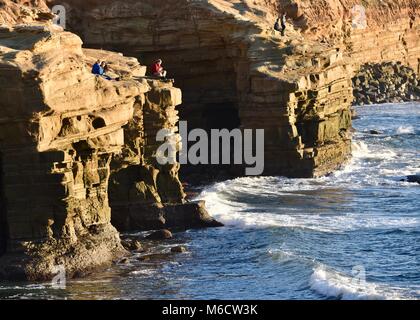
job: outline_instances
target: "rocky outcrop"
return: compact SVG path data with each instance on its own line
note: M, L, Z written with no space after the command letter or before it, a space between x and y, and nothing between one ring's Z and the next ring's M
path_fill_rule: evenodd
M414 70L399 63L389 62L381 64L367 64L361 67L358 73L353 80L355 101L355 105L377 104L391 102L398 103L412 101L420 101L420 89L419 80Z
M326 43L343 45L346 51L346 55L351 58L350 63L360 66L366 63L377 63L385 61L399 61L415 70L419 74L420 57L420 0L390 0L384 1L334 0L318 0L314 1L296 0L266 0L272 10L278 10L287 12L292 21L293 25L304 33L305 37Z
M272 25L266 21L274 21L274 13L267 10L266 3L245 1L241 2L223 1L117 1L85 2L68 0L63 2L68 8L68 26L83 38L89 46L116 50L139 57L150 63L158 56L162 58L171 75L175 77L184 95L184 104L181 111L181 119L188 120L190 128L227 128L266 129L265 175L273 174L294 177L308 177L324 175L340 167L350 154L350 141L349 130L351 126L350 107L352 100L351 80L352 72L343 59L341 49L305 39L299 31L289 29L285 38L273 32ZM234 175L244 175L238 168ZM204 172L213 169L204 167Z
M0 277L39 280L53 278L59 266L64 266L68 277L77 276L106 265L127 253L121 244L118 232L111 224L111 212L118 214L119 210L144 214L156 207L183 205L185 196L178 175L179 165L163 167L156 163L156 132L163 128L175 128L178 120L175 106L181 103L181 92L169 82L144 79L146 69L136 59L105 51L83 50L80 38L50 24L40 25L18 25L0 29L0 130L1 250L7 253L0 258ZM105 59L110 62L110 69L121 81L109 81L91 74L90 69L94 60Z
M365 1L368 26L363 30L352 27L351 9L358 1L352 0L304 1L246 0L242 1L214 0L202 1L170 0L84 1L78 0L48 1L49 5L67 5L66 25L84 40L86 46L97 50L83 50L80 37L49 25L50 15L42 1L17 1L1 0L0 5L0 171L0 253L7 252L0 259L0 277L47 279L52 277L60 265L64 265L68 276L78 275L108 264L126 254L113 223L122 230L141 229L187 228L220 225L209 217L202 203L186 204L184 192L178 174L179 164L161 166L156 161L156 132L163 128L175 129L179 119L188 120L190 128L265 129L265 174L295 177L310 177L328 174L341 166L351 155L351 105L353 101L352 78L359 67L367 63L396 60L419 72L419 0L387 1L386 5L377 2ZM99 49L108 49L138 58L147 66L159 56L183 93L184 106L176 108L181 102L181 91L170 81L161 81L145 78L146 68L135 59ZM121 81L109 81L91 74L89 68L96 59L109 61L113 74ZM278 10L287 10L289 18L285 37L272 30ZM243 175L243 168L229 167L229 174ZM210 177L216 175L212 168L203 167Z
M49 21L53 18L53 15L48 8L44 0L0 0L0 25L8 25L28 23L35 24L40 24L45 23Z
M65 264L70 276L110 262L113 258L124 254L117 231L111 226L107 190L112 154L120 149L124 142L122 126L129 121L137 96L148 90L147 85L133 82L111 83L91 75L85 63L80 39L75 35L58 30L52 26L21 26L1 29L0 44L0 94L1 98L0 127L0 150L2 161L3 216L7 227L7 255L2 257L0 275L5 276L11 275L32 279L51 278L57 265Z

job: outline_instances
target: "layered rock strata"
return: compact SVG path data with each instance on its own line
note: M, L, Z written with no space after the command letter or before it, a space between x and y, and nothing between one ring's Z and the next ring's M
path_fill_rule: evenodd
M155 160L157 144L153 137L160 128L175 128L178 117L176 106L181 102L180 92L173 84L144 78L146 68L134 60L103 50L82 50L79 37L47 25L51 17L43 1L20 1L0 0L0 214L0 256L0 276L39 279L52 278L59 265L65 265L68 276L78 275L104 265L126 253L110 220L122 230L137 229L214 226L218 225L205 211L202 203L185 204L185 195L178 175L179 165L161 166ZM265 129L265 173L295 177L311 177L327 174L341 166L351 154L351 129L352 77L362 64L392 60L400 61L419 73L419 0L365 1L366 29L354 28L351 12L357 0L304 1L300 0L212 0L204 1L170 0L114 1L48 0L49 5L67 5L66 21L69 28L81 36L87 46L118 51L137 58L149 65L159 56L185 95L180 118L189 121L190 128ZM114 75L122 81L108 81L91 75L89 68L96 59L109 61ZM279 10L286 10L289 18L285 37L272 30ZM244 174L235 168L234 175Z
M47 6L46 1L42 0L0 0L0 25L25 24L23 23L38 24L45 23L51 20L54 16L50 11Z
M345 47L346 55L351 57L350 63L354 64L358 67L367 63L377 63L389 61L399 61L419 73L420 59L420 0L393 0L379 1L369 0L365 1L353 0L318 0L314 1L298 0L265 0L271 10L276 11L286 12L294 26L303 32L305 37L327 43L341 44Z
M0 277L39 280L51 279L63 265L68 277L77 276L106 265L127 253L121 245L118 232L111 224L112 210L118 215L119 210L144 214L158 207L163 209L166 203L179 208L170 213L174 215L183 215L184 192L178 177L179 165L163 167L156 163L155 156L157 147L156 132L163 128L175 129L178 118L175 106L181 103L181 92L172 83L145 79L145 68L135 59L105 51L83 50L80 38L49 24L41 25L18 25L0 28L0 180L1 200L0 229L1 251L6 252L0 259ZM110 81L90 73L91 64L98 59L110 61L110 69L122 80ZM182 227L197 227L197 221L184 221ZM196 220L200 220L200 212L196 212ZM171 216L167 221L178 219Z
M350 106L352 102L351 78L352 70L343 59L341 48L305 39L300 32L289 27L285 38L274 32L269 21L274 21L274 16L263 3L243 1L116 1L86 2L66 0L69 27L80 35L89 46L122 51L127 54L139 57L151 64L156 57L162 57L166 66L184 92L184 105L181 112L181 119L189 121L190 128L203 128L208 130L218 128L265 129L265 175L282 175L292 177L308 177L324 175L340 167L350 155ZM244 175L242 170L236 175ZM205 171L212 170L205 166Z

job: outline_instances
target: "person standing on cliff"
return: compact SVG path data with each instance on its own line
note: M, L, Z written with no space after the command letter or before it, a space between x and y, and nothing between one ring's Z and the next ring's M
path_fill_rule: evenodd
M282 18L278 17L274 26L274 30L280 32L283 37L285 34L287 18L286 12L285 14L283 14Z
M280 19L281 21L280 17L278 17L275 23L274 28L275 31L281 32Z
M287 19L287 15L288 14L284 13L281 20L281 32L282 36L285 36L286 26Z
M161 59L159 59L152 65L151 70L151 72L153 76L162 78L166 78L167 74L167 71L165 71L162 65L162 63L163 63Z

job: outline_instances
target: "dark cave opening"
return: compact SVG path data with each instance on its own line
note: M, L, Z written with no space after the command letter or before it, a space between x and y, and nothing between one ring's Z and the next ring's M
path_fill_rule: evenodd
M92 123L93 128L97 130L102 128L106 127L106 123L105 120L99 117L97 118L95 118Z
M180 112L180 120L188 122L188 133L195 129L201 129L205 130L210 138L212 129L220 130L225 129L230 130L241 128L241 122L238 110L234 104L228 103L221 103L217 104L208 104L200 108L196 106L195 108L185 109ZM220 164L216 164L182 165L180 171L181 181L193 182L198 176L200 181L207 180L210 182L220 180L228 179L232 177L238 176L243 169L242 165L234 165L234 155L233 157L234 143L231 139L230 152L231 150L231 164L222 164L221 153L220 154ZM209 156L211 157L212 154L211 143L209 143ZM188 142L189 149L195 142Z

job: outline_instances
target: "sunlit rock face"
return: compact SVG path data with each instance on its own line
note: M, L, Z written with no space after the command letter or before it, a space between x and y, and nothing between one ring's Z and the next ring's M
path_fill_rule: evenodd
M0 25L7 25L27 23L38 24L44 23L54 17L53 16L47 6L46 1L42 0L0 0Z
M265 129L266 136L265 175L273 174L294 177L309 177L323 175L333 171L342 165L350 155L350 141L349 130L351 126L350 106L352 102L351 78L353 70L343 59L344 48L304 37L300 29L289 27L284 38L273 30L275 15L275 3L251 1L67 1L63 3L68 9L68 27L79 34L89 46L117 50L139 58L148 64L158 57L162 58L167 68L183 91L184 101L180 118L189 121L190 126L208 129L217 128L232 128Z
M0 6L0 236L0 277L40 280L51 278L57 271L57 266L65 265L68 276L78 276L105 265L126 254L114 225L120 230L220 226L206 212L203 203L185 204L185 194L178 175L179 164L163 166L156 161L156 133L163 128L177 130L178 119L188 120L190 128L265 129L265 175L282 175L292 177L309 177L325 175L339 168L351 155L351 105L353 101L352 78L359 67L367 62L400 61L419 73L419 1L387 1L387 6L365 0L366 26L355 28L351 10L357 2L352 0L306 1L227 1L145 0L139 1L83 0L48 1L48 6L65 4L67 27L73 34L51 25L52 16L43 1L17 1L1 0ZM145 79L147 67L158 57L163 59L169 74L177 82ZM109 81L91 74L90 69L96 59L108 61L120 81ZM288 13L288 26L284 37L273 31L274 20L282 9ZM196 177L201 180L204 172L212 176L220 169L205 167ZM243 175L242 168L229 168L229 175ZM98 49L112 50L133 57Z
M180 165L159 167L154 157L157 147L154 137L157 130L164 128L174 129L177 121L175 106L181 103L181 93L171 82L149 81L143 78L146 70L137 60L110 52L82 49L80 38L50 24L40 25L18 25L2 28L0 32L0 153L1 165L1 250L7 254L0 260L0 276L31 279L47 279L53 276L57 265L65 265L68 276L77 275L107 264L125 253L116 230L111 224L112 206L122 201L127 207L132 199L114 198L109 202L109 181L128 168L147 173L140 177L130 177L130 184L142 184L135 197L141 198L144 189L157 196L144 203L144 211L149 206L162 206L167 203L182 204L185 196L177 174ZM120 77L120 81L109 81L91 74L90 68L96 59L103 59L104 55L111 61L110 66Z

